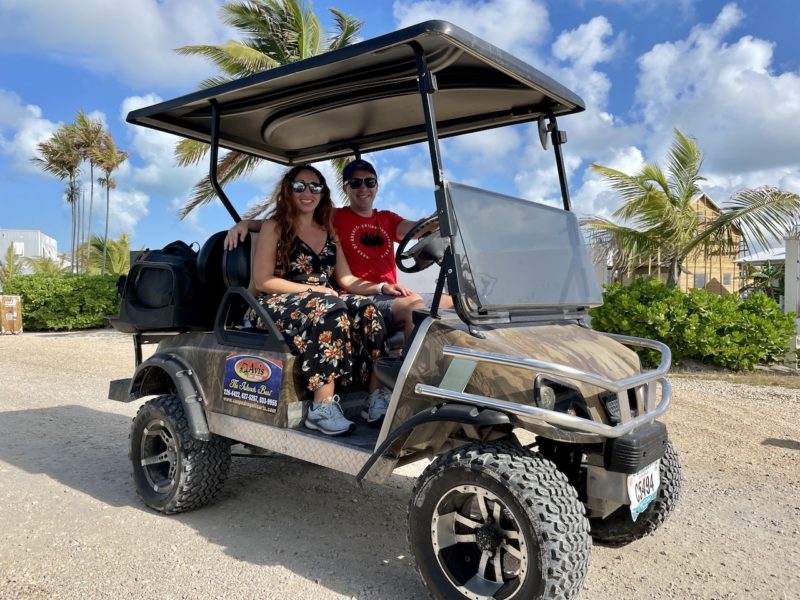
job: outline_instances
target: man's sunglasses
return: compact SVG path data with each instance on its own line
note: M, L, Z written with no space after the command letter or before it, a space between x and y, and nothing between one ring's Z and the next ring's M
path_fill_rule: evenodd
M291 184L291 188L294 192L299 193L303 192L307 187L312 194L321 194L324 189L324 185L320 183L309 182L301 181L293 181Z
M372 189L376 187L378 183L377 179L372 177L366 178L352 178L346 181L345 183L354 189L359 189L364 183L368 189Z

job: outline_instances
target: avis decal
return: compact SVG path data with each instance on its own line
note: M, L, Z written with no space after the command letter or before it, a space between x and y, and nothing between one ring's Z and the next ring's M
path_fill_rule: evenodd
M271 413L276 413L277 409L283 370L283 362L276 359L268 359L251 355L231 354L226 357L223 385L223 397L224 401L253 408Z

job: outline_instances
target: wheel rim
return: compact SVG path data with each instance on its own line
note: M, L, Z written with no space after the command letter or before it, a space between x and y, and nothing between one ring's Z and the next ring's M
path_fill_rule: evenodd
M144 428L140 444L140 464L148 485L157 493L168 493L174 485L178 459L177 446L174 435L163 420L156 420L151 422Z
M472 485L462 485L453 488L443 495L436 507L431 518L431 533L434 551L440 567L456 589L467 597L476 600L495 598L510 598L520 589L528 570L528 555L526 542L518 521L509 509L498 496L483 487Z

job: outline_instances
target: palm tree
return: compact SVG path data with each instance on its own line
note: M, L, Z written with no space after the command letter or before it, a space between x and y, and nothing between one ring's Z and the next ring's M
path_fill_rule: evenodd
M326 41L319 19L304 0L239 0L224 4L221 10L222 21L242 32L242 41L231 40L221 45L194 45L177 48L177 52L184 55L198 55L209 59L217 65L222 73L201 83L200 88L207 88L349 45L354 42L363 22L345 14L334 8L329 9L334 17L334 31ZM251 173L262 160L242 153L231 151L221 156L218 162L219 181L224 184ZM194 140L182 140L176 144L176 161L181 166L196 164L203 159L208 150L208 145ZM195 185L192 197L180 210L181 219L193 210L216 196L207 175Z
M94 236L90 242L94 251L91 267L93 271L102 273L107 269L108 273L112 275L122 275L128 273L130 261L130 243L129 236L123 233L118 240L105 240L99 236ZM107 260L105 266L101 261L101 256L107 256Z
M738 248L738 236L742 235L748 245L755 244L766 247L770 238L779 238L792 227L800 208L800 196L771 187L738 190L722 207L719 216L710 221L701 222L693 202L700 191L698 184L705 179L700 174L703 158L696 141L675 129L676 138L669 152L666 173L657 164L647 164L636 175L629 175L611 168L595 164L590 167L609 181L611 188L621 196L622 204L613 215L617 222L598 216L587 217L581 221L592 230L592 241L614 256L614 267L623 271L634 269L658 257L668 265L667 285L676 286L686 258L700 248L710 252L729 252Z
M87 239L91 239L92 235L91 233L93 209L93 191L94 177L93 173L94 167L97 163L95 156L95 151L99 146L104 135L103 125L99 119L94 119L87 116L83 111L79 111L72 127L74 137L76 146L83 160L87 160L89 164L90 174L90 200L88 218L87 217L88 225ZM86 267L87 272L91 261L90 256L86 263Z
M72 130L70 126L62 124L50 138L37 145L38 156L33 157L32 161L38 165L46 172L54 175L66 183L64 196L72 211L71 257L73 268L76 263L77 240L76 236L77 212L77 203L79 196L79 187L77 178L80 173L81 156L75 144Z
M23 261L18 261L12 244L8 247L4 261L0 261L0 292L5 284L12 276L22 273Z
M109 133L104 133L98 143L91 152L92 159L100 168L105 175L97 180L106 188L106 195L105 225L102 250L103 250L102 258L101 275L105 273L105 269L108 240L108 229L110 206L110 190L116 188L116 183L111 174L128 158L131 153L117 150L115 143L112 137Z
M69 271L69 267L65 265L65 261L63 256L56 259L46 256L40 256L38 257L32 257L25 259L25 264L30 266L34 273L55 274L61 274Z

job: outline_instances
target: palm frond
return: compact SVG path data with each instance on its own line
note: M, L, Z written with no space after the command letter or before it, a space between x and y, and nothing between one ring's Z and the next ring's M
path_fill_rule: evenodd
M227 153L218 160L217 174L219 183L222 185L252 172L258 164L261 159L245 154L231 151ZM192 210L208 202L216 196L216 192L211 184L209 176L205 176L194 187L191 198L180 208L179 215L181 219L185 218Z
M234 78L219 75L221 76L213 76L201 81L198 87L201 89L208 89L220 85L227 83L234 80Z
M621 225L610 220L600 217L588 217L581 220L581 224L588 229L591 243L613 254L616 267L624 269L631 269L655 257L662 248L662 244L648 231L643 231Z
M238 78L251 75L280 65L276 60L254 48L237 41L229 41L221 45L193 45L180 47L175 50L178 54L187 55L201 56L209 59L225 73L231 77Z
M328 42L328 49L333 50L341 48L352 44L358 41L358 34L363 26L364 22L356 18L346 14L335 8L327 9L334 15L334 25L335 33L330 36Z
M675 128L674 132L676 138L671 147L668 158L669 186L672 190L675 197L686 203L696 196L699 192L698 182L705 180L699 173L703 163L703 157L696 140L683 134Z
M723 235L729 238L735 238L736 230L740 231L749 244L767 247L770 243L770 239L780 239L792 229L800 212L800 198L797 194L772 187L764 187L752 189L744 189L735 193L730 200L723 205L721 215L709 224L708 228L699 235L687 248L688 253L714 235Z
M183 139L176 143L174 155L175 159L177 165L182 167L197 164L205 157L210 148L208 144L196 140L188 139Z

